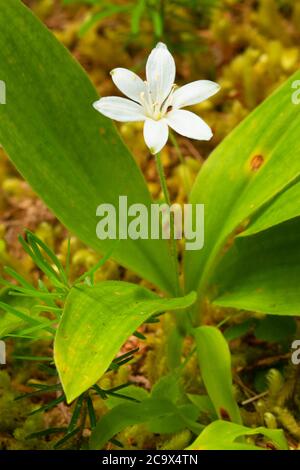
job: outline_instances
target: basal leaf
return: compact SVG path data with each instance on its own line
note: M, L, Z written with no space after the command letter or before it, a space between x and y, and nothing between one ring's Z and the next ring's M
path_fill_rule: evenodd
M200 435L187 450L263 450L263 448L250 443L242 442L238 442L239 438L244 436L263 435L267 441L271 441L275 448L281 450L288 450L287 443L282 430L269 429L264 427L250 428L233 423L218 420L213 422L204 429Z
M178 401L183 398L184 394L183 388L181 382L181 376L182 372L179 367L166 375L161 377L153 386L151 392L151 398L165 398L169 400L174 403Z
M257 212L263 208L271 207L270 202L286 189L300 179L300 141L298 137L300 122L299 108L292 101L292 85L294 81L300 78L300 72L297 72L251 114L222 142L205 163L194 185L190 199L191 203L201 203L205 205L205 244L203 250L196 252L186 252L185 259L185 267L187 291L198 289L202 298L207 285L222 254L229 237L237 231L241 231L244 224L248 224ZM272 213L267 225L274 224ZM297 194L299 188L294 188L295 196L299 200ZM293 216L292 203L290 203L291 213L289 217Z
M300 218L298 217L252 236L237 238L233 246L226 254L219 266L212 282L215 292L214 304L226 307L230 307L280 315L300 315L300 291L299 287L300 271Z
M169 310L183 309L193 304L196 296L193 292L186 297L168 299L162 298L150 291L138 285L115 281L104 281L92 287L84 286L76 286L72 288L67 298L55 340L55 362L69 403L95 383L105 372L127 338L146 320L152 315Z
M96 225L99 220L96 216L96 208L104 202L115 206L118 220L119 195L128 196L128 206L135 203L144 204L148 209L151 202L150 195L142 175L133 158L121 140L112 121L102 116L92 108L92 103L99 97L86 74L66 50L20 0L0 1L0 60L1 80L5 81L7 90L7 104L0 107L0 142L19 171L67 228L87 244L102 253L108 252L115 240L99 240L96 236ZM173 293L175 283L175 275L166 240L135 240L127 239L120 242L113 255L117 261L154 283L165 291Z
M94 450L103 448L104 445L117 434L127 427L132 425L144 423L153 419L165 416L173 412L174 412L175 405L166 399L159 400L153 399L147 399L140 403L124 403L116 406L106 414L98 422L96 427L92 433L90 440L90 448Z
M273 199L267 206L262 208L255 216L248 227L238 236L243 236L243 237L255 234L289 220L300 216L300 183L297 182L288 188Z
M90 440L90 448L94 450L103 448L104 445L117 434L129 426L145 423L149 432L167 434L181 431L186 428L189 428L196 433L199 433L202 427L196 422L199 412L195 406L191 404L177 406L169 400L165 398L149 398L139 403L126 403L120 404L112 409L100 419L92 433Z
M231 360L229 347L221 332L217 328L209 326L203 326L195 329L195 336L197 348L198 359L202 378L209 396L214 406L216 412L219 418L237 423L241 423L241 419L239 409L233 395L233 390L231 370Z
M150 419L147 423L147 430L155 434L174 434L179 432L185 429L189 429L196 434L204 427L202 425L196 422L199 416L199 410L194 404L189 403L181 405L174 406L174 410L161 416L155 416Z

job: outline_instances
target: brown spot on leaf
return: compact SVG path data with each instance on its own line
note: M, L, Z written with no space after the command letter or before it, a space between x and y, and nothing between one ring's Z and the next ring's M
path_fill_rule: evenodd
M261 167L264 162L264 157L261 155L259 154L252 157L250 164L250 166L252 171L256 171Z
M220 410L219 409L221 419L222 419L226 421L231 421L230 415L229 414L225 409L221 407Z

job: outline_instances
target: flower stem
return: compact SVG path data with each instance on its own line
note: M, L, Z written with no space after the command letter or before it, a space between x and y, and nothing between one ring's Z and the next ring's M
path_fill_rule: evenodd
M181 294L180 284L179 279L179 267L176 241L174 235L174 215L172 211L170 211L170 251L173 262L175 272L176 276L176 296L182 295ZM170 207L171 205L170 198L167 186L167 184L164 172L160 153L155 154L155 159L158 173L163 193L166 204Z
M172 131L171 133L170 131L170 139L175 149L181 164L182 164L184 172L183 181L185 189L186 195L189 196L190 190L190 184L187 177L186 170L187 168L186 163L179 146L176 138Z

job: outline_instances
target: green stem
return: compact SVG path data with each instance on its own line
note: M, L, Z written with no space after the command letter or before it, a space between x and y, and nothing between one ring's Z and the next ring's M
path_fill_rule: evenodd
M170 251L173 263L176 276L175 275L176 281L176 296L180 296L181 292L179 278L179 266L177 252L177 248L176 241L174 235L174 215L172 211L170 211ZM167 184L162 164L161 159L160 153L155 154L155 159L160 181L164 197L166 203L170 208L171 204Z
M186 162L183 156L179 146L176 138L172 131L171 133L170 131L170 139L175 149L181 164L182 164L184 172L184 176L183 179L186 195L189 196L190 190L190 184L187 177L186 171L187 167Z

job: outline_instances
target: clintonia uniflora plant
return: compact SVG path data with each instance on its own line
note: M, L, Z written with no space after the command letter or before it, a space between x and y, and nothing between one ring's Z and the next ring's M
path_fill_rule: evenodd
M114 259L154 285L158 294L137 285L118 281L95 283L82 279L71 285L52 255L43 245L52 267L39 258L39 262L51 277L61 311L54 325L47 325L54 337L54 358L63 391L69 404L84 395L107 370L124 342L142 323L167 310L194 308L193 325L187 309L186 317L190 325L187 333L194 336L201 374L207 393L204 399L172 393L186 362L177 361L177 367L137 403L118 404L95 425L90 442L91 448L100 448L128 424L144 422L153 432L170 432L170 415L179 430L189 429L193 437L200 435L191 448L245 448L246 444L234 442L241 436L254 433L242 427L240 413L232 391L230 348L218 327L201 325L201 315L207 304L259 312L269 315L299 315L300 307L299 277L300 273L300 205L294 203L300 199L300 142L298 138L300 111L291 99L293 82L300 79L299 71L285 83L240 124L208 158L196 179L189 198L191 204L205 204L205 245L201 251L187 251L184 255L184 285L178 286L177 256L165 240L100 240L95 237L96 209L101 201L116 206L119 195L127 195L129 204L138 203L150 207L152 201L145 181L131 154L123 143L111 121L91 108L98 95L85 73L54 37L20 1L11 0L0 5L0 77L9 85L12 95L0 109L0 141L16 167L66 227L92 248ZM219 87L209 82L197 82L174 90L175 65L166 48L161 45L151 53L148 63L147 85L129 72L118 69L113 76L115 83L133 101L123 101L117 116L111 104L121 103L119 98L103 98L96 106L115 120L123 112L124 120L144 119L146 144L157 153L166 142L168 127L193 138L207 139L212 135L203 120L180 108L211 96ZM12 309L6 297L6 315L0 317L0 330L2 337L19 329L13 321L16 311L23 322L36 317L37 311L29 304L18 307L18 296ZM258 428L279 448L286 447L280 431ZM228 439L212 443L210 426L228 433ZM56 301L40 282L34 297ZM212 423L203 431L201 420L204 402ZM166 199L168 198L161 163L157 158L158 168ZM11 272L24 285L17 288L26 294L29 288L19 276ZM153 421L155 409L160 419L164 409L166 420ZM31 238L33 256L37 255L36 241ZM167 58L168 67L163 66L163 57ZM179 295L182 286L185 295ZM155 55L159 60L151 62Z
M190 106L201 102L218 92L220 88L218 84L207 80L199 80L178 88L175 84L176 67L175 62L166 45L159 42L149 55L146 65L146 81L144 81L134 73L124 68L116 68L110 73L116 86L129 98L115 97L104 97L94 103L94 108L107 117L123 122L129 121L133 122L144 121L144 139L151 153L155 155L158 172L164 196L165 202L170 206L170 198L159 152L165 145L168 139L170 127L183 136L199 140L210 140L213 134L209 126L198 116L192 112L180 109L183 107ZM174 232L174 213L170 212L171 255L176 276L176 295L180 293L178 258Z

